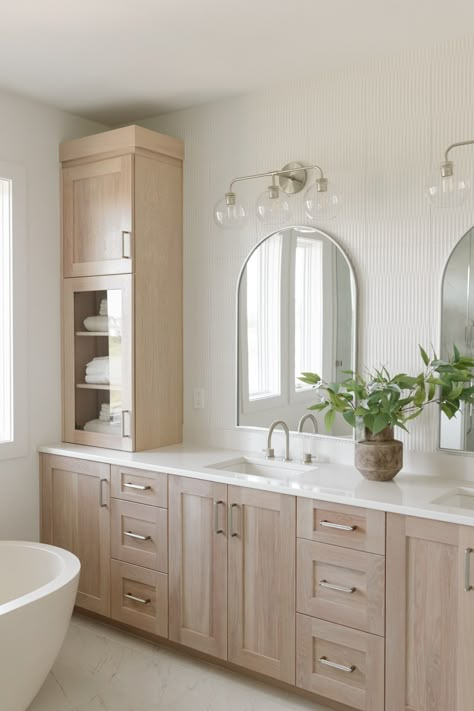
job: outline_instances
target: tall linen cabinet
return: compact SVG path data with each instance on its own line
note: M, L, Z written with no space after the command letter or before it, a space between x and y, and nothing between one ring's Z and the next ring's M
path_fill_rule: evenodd
M65 442L132 451L151 449L180 442L182 438L182 175L183 146L182 141L136 126L130 126L63 143L60 148L62 194L63 340L63 438Z

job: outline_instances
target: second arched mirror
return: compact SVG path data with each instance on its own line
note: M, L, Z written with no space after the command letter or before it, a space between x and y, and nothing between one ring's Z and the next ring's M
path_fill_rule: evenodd
M283 419L294 432L302 416L308 412L308 406L316 401L314 390L297 379L303 371L319 372L327 382L344 380L344 370L356 370L356 280L349 260L333 238L316 228L302 226L284 228L267 236L251 252L244 263L239 280L237 297L238 337L237 422L239 426L266 428L276 419ZM352 429L341 419L335 423L331 435L352 438ZM318 432L327 434L320 416L316 414ZM304 430L311 431L311 421Z

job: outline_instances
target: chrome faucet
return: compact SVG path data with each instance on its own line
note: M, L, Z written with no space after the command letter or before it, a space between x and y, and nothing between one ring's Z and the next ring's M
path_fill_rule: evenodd
M271 446L271 442L273 433L276 427L280 425L285 433L285 456L284 461L291 461L290 457L289 448L289 429L286 423L282 420L276 420L271 424L269 429L267 441L266 458L269 459L274 458L274 450Z
M301 417L298 426L298 433L302 433L304 424L305 424L306 420L311 420L313 427L314 433L317 434L318 432L318 424L316 419L314 415L310 413L308 413ZM303 464L312 464L312 454L309 452L303 452Z

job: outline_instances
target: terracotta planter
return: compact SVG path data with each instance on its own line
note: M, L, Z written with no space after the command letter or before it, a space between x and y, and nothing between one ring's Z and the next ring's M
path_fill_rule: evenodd
M399 472L403 466L403 442L394 439L394 433L393 428L387 427L376 435L372 434L369 430L365 429L363 439L355 443L355 466L366 479L374 481L391 481Z

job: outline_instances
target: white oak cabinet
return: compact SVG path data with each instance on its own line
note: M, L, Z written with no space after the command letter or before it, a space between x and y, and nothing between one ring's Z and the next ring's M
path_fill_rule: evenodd
M41 538L43 542L64 548L77 555L81 563L81 572L76 604L85 609L107 616L110 612L110 466L106 464L59 456L42 454L41 459L41 488L42 500L41 523Z
M183 145L180 141L137 126L130 126L63 143L60 148L62 171L63 314L63 439L68 442L131 451L145 450L177 443L182 439L182 175Z
M470 711L474 706L474 589L474 561L470 561L474 544L474 528L417 518L388 514L387 537L387 654L386 681L386 711Z
M294 684L295 663L295 497L287 496L181 477L170 477L169 494L169 512L173 530L170 534L170 638L184 644L258 672Z

